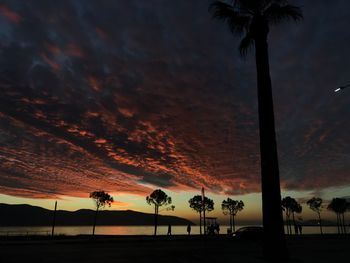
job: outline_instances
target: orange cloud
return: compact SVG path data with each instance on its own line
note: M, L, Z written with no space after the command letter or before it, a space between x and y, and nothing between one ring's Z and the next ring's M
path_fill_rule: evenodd
M71 43L70 43L67 48L66 51L65 51L67 55L76 57L83 58L85 57L85 55L82 49L75 44Z
M86 80L87 80L87 82L90 87L91 88L95 91L97 92L102 90L102 87L100 82L96 77L92 76L88 76Z
M4 5L0 5L0 14L6 18L11 22L18 24L22 21L22 17L14 11L9 8L8 7Z
M51 67L53 71L57 72L61 69L61 65L53 60L49 58L48 57L46 54L42 53L41 56L42 59Z

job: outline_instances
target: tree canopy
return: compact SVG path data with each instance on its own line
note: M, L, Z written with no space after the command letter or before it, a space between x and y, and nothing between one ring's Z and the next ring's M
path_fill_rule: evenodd
M160 189L156 189L158 190L154 190L150 195L146 197L146 202L150 205L154 205L157 207L170 205L172 203L172 199L166 193Z
M244 204L242 200L234 200L230 198L227 198L227 200L223 200L222 205L222 209L224 214L227 215L227 214L235 216L239 211L243 210L244 206Z
M317 197L315 197L311 198L311 199L307 201L307 206L308 204L309 208L315 212L320 213L322 209L322 204L323 200L321 198Z
M102 208L100 207L105 207L106 205L111 206L111 204L114 200L113 199L107 192L101 191L95 191L91 193L90 193L89 197L93 199L95 203L97 209Z
M201 195L197 195L195 196L189 200L189 206L195 211L199 213L203 212L203 210L210 212L210 211L214 210L214 201L211 199L207 197L204 197L204 208L203 206L202 197Z

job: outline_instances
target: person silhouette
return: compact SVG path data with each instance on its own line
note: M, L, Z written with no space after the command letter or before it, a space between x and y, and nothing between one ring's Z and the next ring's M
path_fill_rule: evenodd
M300 222L298 225L299 234L301 235L302 233L302 225Z
M294 225L295 234L298 235L299 233L299 229L297 221Z
M169 223L168 228L168 230L167 235L171 235L171 225Z
M190 235L191 231L191 226L192 225L188 224L187 229L188 235Z
M218 224L216 224L216 231L219 236L220 233L220 225Z

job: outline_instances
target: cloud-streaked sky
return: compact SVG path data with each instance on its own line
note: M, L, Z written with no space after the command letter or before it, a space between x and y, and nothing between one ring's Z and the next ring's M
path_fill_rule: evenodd
M102 1L85 0L69 1L36 1L0 0L0 192L7 195L30 198L55 198L61 196L85 197L87 193L96 189L143 196L156 187L177 191L194 191L203 186L211 193L226 195L237 195L260 192L257 104L254 55L242 60L237 52L238 40L231 36L225 25L211 19L207 10L209 1L200 0ZM305 20L298 24L284 24L270 31L270 54L282 185L284 190L318 192L328 188L350 186L350 154L350 90L335 94L333 90L338 86L350 83L350 29L350 3L344 0L326 1L294 1L303 8Z

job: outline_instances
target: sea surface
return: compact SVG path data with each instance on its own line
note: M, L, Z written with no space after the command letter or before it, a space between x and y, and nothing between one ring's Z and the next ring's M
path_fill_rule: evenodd
M153 235L154 231L154 226L96 226L95 234L100 235ZM34 226L26 227L20 226L22 227L0 227L0 236L9 235L7 236L20 235L51 235L52 228L48 226ZM55 235L67 235L71 236L78 235L88 235L92 233L92 226L56 226L54 231ZM172 235L187 235L187 226L172 226ZM303 234L319 234L320 230L318 226L303 226ZM329 234L333 234L337 233L337 226L324 226L323 229L323 233ZM159 235L166 235L168 230L168 226L158 226L157 233ZM191 234L200 234L199 226L192 226L191 230ZM229 226L223 225L225 226L220 226L220 233L223 234L227 233ZM350 233L350 227L347 227L347 233ZM236 230L241 227L244 225L236 226Z

